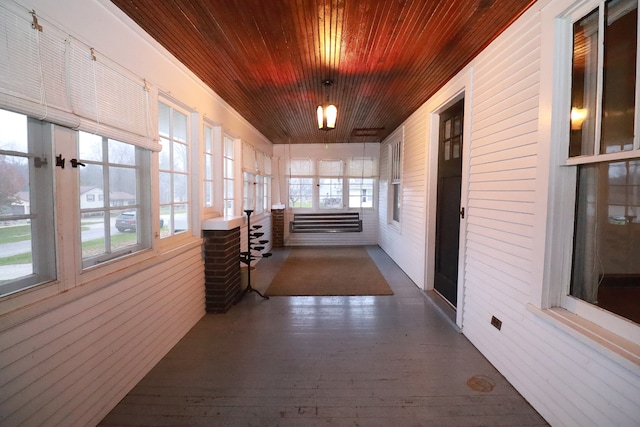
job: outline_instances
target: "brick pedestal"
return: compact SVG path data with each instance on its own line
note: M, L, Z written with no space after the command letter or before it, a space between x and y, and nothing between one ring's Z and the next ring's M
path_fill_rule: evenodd
M204 243L205 281L205 303L206 311L212 313L225 313L237 301L240 295L240 265L239 261L240 245L240 227L229 230L203 230Z
M272 209L271 213L272 223L272 247L284 247L284 209Z

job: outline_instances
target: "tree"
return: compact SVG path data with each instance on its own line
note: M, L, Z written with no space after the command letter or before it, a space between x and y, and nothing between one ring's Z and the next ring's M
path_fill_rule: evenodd
M0 211L3 211L13 203L18 201L17 193L25 188L28 183L28 168L26 159L10 156L0 155Z

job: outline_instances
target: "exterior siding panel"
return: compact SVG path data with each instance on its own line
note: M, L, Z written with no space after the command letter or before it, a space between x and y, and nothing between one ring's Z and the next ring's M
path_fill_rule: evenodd
M2 425L42 424L90 425L99 421L150 368L204 315L204 274L200 247L197 245L190 250L136 274L126 280L111 285L2 331L0 335L4 350L0 354L1 400L0 411L4 416ZM87 408L102 408L101 412L87 412Z

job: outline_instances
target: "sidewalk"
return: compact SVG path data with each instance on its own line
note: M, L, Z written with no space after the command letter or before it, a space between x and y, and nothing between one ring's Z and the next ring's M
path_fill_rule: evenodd
M12 265L0 266L0 281L13 279L32 274L32 264L19 264L17 265Z

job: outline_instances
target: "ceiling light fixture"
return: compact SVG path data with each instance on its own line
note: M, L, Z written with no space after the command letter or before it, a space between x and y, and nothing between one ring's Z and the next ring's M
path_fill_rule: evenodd
M319 130L327 131L335 129L336 122L337 116L337 108L335 105L328 103L329 97L327 93L327 103L317 106L317 117ZM327 79L321 83L327 88L333 84L333 81Z

